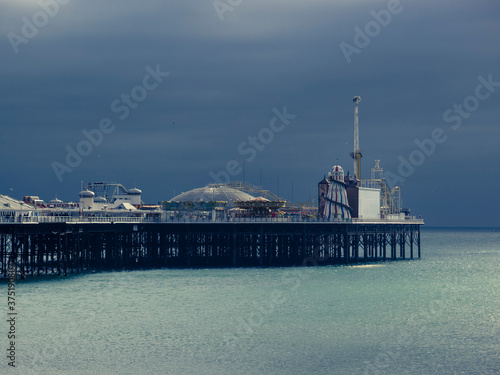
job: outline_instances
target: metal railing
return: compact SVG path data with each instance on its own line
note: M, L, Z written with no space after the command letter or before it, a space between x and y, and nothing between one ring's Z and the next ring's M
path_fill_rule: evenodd
M297 217L232 217L218 218L214 220L210 218L194 217L190 218L186 217L166 218L162 219L158 216L130 217L126 216L109 217L65 216L30 216L4 217L0 216L0 223L296 223L393 223L424 224L423 219L417 219L413 216L408 216L403 219L334 219L329 221L321 218Z
M130 223L153 222L159 222L159 218L131 217L89 217L67 216L29 216L27 217L0 217L0 223L77 223L108 223L121 222Z

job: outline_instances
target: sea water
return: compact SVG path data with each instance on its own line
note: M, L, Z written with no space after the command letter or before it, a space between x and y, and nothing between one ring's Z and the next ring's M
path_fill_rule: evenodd
M176 269L81 274L67 277L16 282L16 368L9 367L5 354L0 360L0 374L331 374L500 374L500 272L500 229L433 229L423 228L422 233L422 256L420 260L389 262L361 265L296 268ZM7 336L7 285L1 284L5 297L0 309L2 315L0 347L6 354L9 343Z

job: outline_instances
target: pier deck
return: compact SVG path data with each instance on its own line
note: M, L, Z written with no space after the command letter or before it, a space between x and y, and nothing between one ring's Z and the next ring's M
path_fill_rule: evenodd
M344 264L420 258L420 221L398 222L368 222L346 223L314 222L268 222L263 220L235 222L129 222L102 223L96 222L0 223L0 277L7 278L8 264L15 264L20 277L47 275L65 275L91 270L203 267L265 267Z

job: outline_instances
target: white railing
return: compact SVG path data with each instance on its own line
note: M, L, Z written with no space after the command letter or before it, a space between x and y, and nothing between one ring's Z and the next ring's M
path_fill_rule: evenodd
M0 223L77 223L108 223L123 222L127 223L156 222L160 222L159 218L155 219L150 217L146 218L142 217L88 217L66 216L35 216L31 217L0 217Z
M258 217L246 218L237 217L211 220L207 218L185 218L187 217L165 219L161 220L159 216L137 217L107 217L51 216L32 216L0 217L0 223L160 223L254 223L340 223L395 223L418 224L424 224L423 219L417 219L413 216L402 219L356 219L348 220L336 219L329 221L322 219L301 217L274 217L262 218Z
M395 223L420 224L424 224L424 220L422 219L417 219L414 217L407 217L403 219L393 219L389 218L381 219L353 219L352 222L355 223Z

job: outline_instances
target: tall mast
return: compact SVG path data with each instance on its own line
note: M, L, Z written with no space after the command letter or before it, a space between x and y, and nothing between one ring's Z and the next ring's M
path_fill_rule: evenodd
M362 155L359 146L359 130L358 109L358 105L361 100L361 96L355 96L353 100L355 104L354 119L354 151L350 154L354 161L354 174L358 180L361 180L361 159Z

